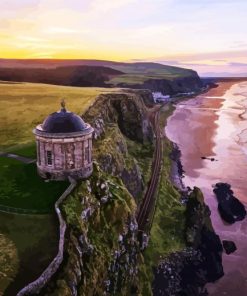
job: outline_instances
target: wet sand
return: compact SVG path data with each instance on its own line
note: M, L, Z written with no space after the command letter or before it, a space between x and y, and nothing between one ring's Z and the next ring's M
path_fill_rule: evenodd
M217 202L212 190L212 185L218 182L226 182L231 184L235 194L241 201L247 204L247 184L246 180L247 170L247 116L246 112L247 104L247 82L238 82L222 82L218 88L212 89L208 92L195 98L178 104L174 113L169 119L165 130L169 139L177 143L181 150L182 156L181 160L185 171L185 175L184 182L186 186L197 186L201 188L204 194L206 203L209 205L212 213L211 217L213 224L215 230L222 240L233 240L238 248L235 253L229 255L223 254L223 261L225 276L216 283L207 285L210 295L215 296L243 296L247 295L247 218L242 222L238 222L233 225L228 225L222 221L217 210ZM200 158L204 156L217 159L216 161L204 160Z

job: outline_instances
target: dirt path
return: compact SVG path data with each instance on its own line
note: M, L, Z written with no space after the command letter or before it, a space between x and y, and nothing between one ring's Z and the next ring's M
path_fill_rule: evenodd
M0 157L6 157L15 159L27 164L33 163L36 162L36 159L34 159L18 155L9 153L0 153Z

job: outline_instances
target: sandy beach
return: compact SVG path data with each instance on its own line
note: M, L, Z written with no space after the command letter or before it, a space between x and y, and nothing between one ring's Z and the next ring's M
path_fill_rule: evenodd
M218 87L185 102L178 104L175 111L168 121L165 131L169 139L178 144L182 154L181 160L185 171L185 176L184 181L185 185L190 187L197 186L201 188L204 194L206 203L208 204L212 213L211 218L215 230L222 240L232 240L236 243L237 251L230 255L223 254L223 261L225 276L216 283L208 285L208 290L211 296L243 296L247 295L247 262L246 258L247 250L247 218L242 222L237 222L233 225L229 225L223 222L220 217L217 208L217 202L212 190L212 185L218 182L226 182L231 184L235 194L241 201L247 204L247 183L245 179L247 172L247 116L246 112L247 104L247 82L235 82L222 82ZM200 158L203 157L215 158L215 161Z

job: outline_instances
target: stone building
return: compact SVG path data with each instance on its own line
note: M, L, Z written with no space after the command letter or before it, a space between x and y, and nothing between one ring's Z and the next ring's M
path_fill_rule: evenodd
M89 177L93 171L92 158L92 141L93 129L89 124L84 122L81 117L71 112L66 110L64 100L61 103L61 110L51 114L45 119L43 123L37 126L33 131L36 137L37 151L37 168L40 176L47 179L64 180L70 176L76 179L83 179Z

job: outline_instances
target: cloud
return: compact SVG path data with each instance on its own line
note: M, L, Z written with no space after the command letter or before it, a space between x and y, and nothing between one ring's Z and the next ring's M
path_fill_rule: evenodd
M38 52L36 53L30 54L27 56L25 57L28 58L46 58L50 59L48 58L53 58L54 54L54 52Z
M189 62L207 60L224 60L229 61L229 59L240 58L245 58L246 60L247 54L247 50L240 50L236 51L231 50L233 51L221 51L213 52L189 53L183 54L185 53L177 53L164 56L156 58L152 57L151 60L161 61L168 60L166 61L177 59L179 56L179 60L183 62Z
M35 43L46 42L47 40L48 39L34 37L30 36L19 36L16 38L22 41L27 41L31 43Z
M245 41L237 41L230 47L233 48L247 48L247 42Z
M225 59L216 59L212 61L216 62L225 63L228 61Z
M122 7L126 6L132 3L137 2L137 0L114 0L116 1L108 0L93 0L91 3L90 9L95 10L93 11L103 12L107 12L118 9Z
M6 0L2 0L1 3L1 10L15 10L27 8L37 7L39 5L40 1L40 0Z
M62 27L52 27L47 29L46 28L45 33L52 34L75 34L80 32L80 31L75 29Z
M227 64L230 66L235 67L247 67L247 63L240 63L236 62L232 62Z

